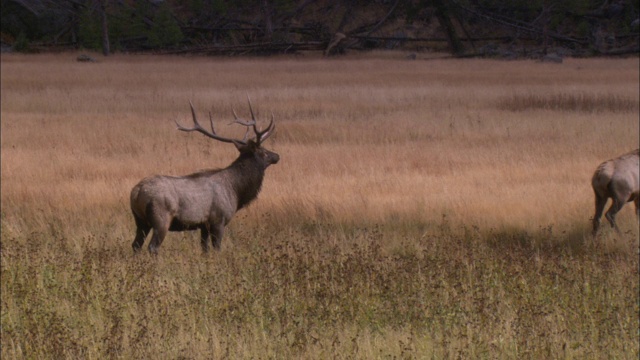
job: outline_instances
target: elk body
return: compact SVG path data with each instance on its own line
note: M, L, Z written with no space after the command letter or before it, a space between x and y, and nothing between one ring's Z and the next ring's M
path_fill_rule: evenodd
M612 199L612 204L605 216L613 228L619 232L615 219L616 215L627 202L635 201L636 214L640 220L639 168L640 148L616 158L606 161L599 166L592 177L592 185L595 195L595 214L593 220L593 234L596 235L600 226L600 220L608 198Z
M258 196L267 167L279 161L279 155L262 147L262 143L273 133L275 126L272 118L268 127L261 132L257 129L255 116L249 102L252 120L247 122L240 120L234 112L235 122L248 127L243 140L225 138L216 134L211 117L211 131L206 130L198 123L193 105L190 103L194 126L187 129L176 122L179 130L188 132L195 131L215 140L234 144L240 154L232 164L223 169L207 170L179 177L157 175L145 178L132 188L130 199L131 209L137 226L135 238L132 244L134 251L139 251L152 228L153 234L148 248L151 254L156 254L168 231L201 230L201 245L204 252L208 251L210 240L215 250L219 249L225 228L237 211L246 206ZM246 139L251 127L254 131L255 139Z

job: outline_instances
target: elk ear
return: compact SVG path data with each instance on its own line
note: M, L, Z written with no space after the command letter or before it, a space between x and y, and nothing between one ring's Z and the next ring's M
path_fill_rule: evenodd
M246 152L247 151L248 145L238 141L234 140L232 140L233 143L236 147L240 153Z
M247 141L247 143L240 142L240 141L233 140L233 142L236 147L240 153L255 152L258 147L258 144L252 140Z

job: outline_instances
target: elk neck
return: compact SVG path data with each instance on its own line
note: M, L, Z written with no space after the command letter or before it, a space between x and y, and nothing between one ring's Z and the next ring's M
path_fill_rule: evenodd
M233 189L237 195L238 203L237 211L239 210L247 205L256 198L260 191L263 180L264 179L265 169L256 158L248 154L242 154L226 169L229 175L229 180Z

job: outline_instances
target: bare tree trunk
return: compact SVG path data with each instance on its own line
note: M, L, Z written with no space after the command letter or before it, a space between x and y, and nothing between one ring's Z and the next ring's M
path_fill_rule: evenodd
M366 36L368 36L379 29L384 23L391 15L393 13L397 6L400 1L401 0L396 0L389 11L384 17L382 20L381 20L373 27L367 32Z
M548 51L548 38L549 40L548 31L548 26L546 22L545 23L543 26L543 55L547 55Z
M79 22L80 6L76 3L75 2L71 5L73 10L70 16L71 28L71 42L76 49L79 47L78 39L79 27Z
M341 21L337 29L336 28L336 32L343 32L343 30L348 23L352 20L353 14L353 8L354 6L353 1L345 1L346 5L345 3L344 5L346 8L344 13L343 14Z
M463 19L460 17L458 13L454 11L453 16L456 20L460 26L464 34L470 43L472 48L474 52L476 52L476 48L472 37L465 27Z
M100 0L100 11L102 30L102 49L104 57L110 55L110 45L109 40L108 25L106 11L107 0Z
M339 24L332 38L329 42L324 52L324 56L328 56L332 55L335 51L336 47L340 42L346 38L346 35L342 32L348 23L352 20L353 8L353 1L345 1L345 10L342 16L341 22Z
M268 0L263 0L263 11L265 18L265 40L270 41L272 40L273 30L272 16L271 9L269 5Z
M449 9L445 2L447 0L433 0L433 3L436 9L436 15L440 24L445 32L451 51L455 55L460 55L464 52L464 48L461 41L457 35L455 28L451 20L450 16Z

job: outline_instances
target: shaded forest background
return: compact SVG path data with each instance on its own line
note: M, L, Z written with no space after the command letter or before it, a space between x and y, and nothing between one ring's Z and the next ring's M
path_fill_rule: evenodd
M448 52L457 57L474 56L509 58L527 57L533 58L552 53L562 56L587 56L639 54L639 1L635 0L517 0L506 2L498 0L280 0L189 0L185 1L167 0L2 0L1 38L3 51L39 52L78 49L97 50L106 55L116 52L189 53L213 55L248 55L296 54L308 51L322 51L326 56L375 49L391 49L407 51L410 55L419 52Z

